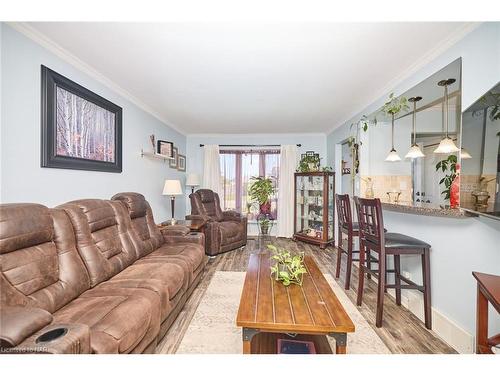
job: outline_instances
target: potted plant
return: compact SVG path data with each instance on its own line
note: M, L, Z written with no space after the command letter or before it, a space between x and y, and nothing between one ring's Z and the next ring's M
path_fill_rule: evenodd
M264 177L252 177L250 186L248 190L251 199L259 204L260 214L269 215L271 210L271 196L275 193L275 189L274 184L272 178Z
M446 159L442 160L435 165L436 171L440 170L443 172L450 172L447 174L440 180L439 185L445 184L445 189L440 193L445 195L444 200L450 200L452 186L453 182L457 176L457 155L449 155Z
M304 252L294 255L286 249L279 249L273 245L267 245L268 248L272 253L271 259L276 261L271 267L271 276L274 276L276 281L280 281L284 286L288 286L292 284L302 285L303 277L307 270L304 264Z
M263 235L265 235L269 234L269 231L271 223L269 218L267 216L261 215L259 219L258 218L258 223L260 227L262 236Z
M297 171L302 173L307 172L314 172L319 170L320 163L320 159L318 155L316 154L306 154L301 158Z

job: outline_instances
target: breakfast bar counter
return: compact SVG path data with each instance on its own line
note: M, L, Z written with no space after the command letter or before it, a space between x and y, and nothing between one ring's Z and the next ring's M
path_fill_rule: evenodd
M381 200L383 209L390 211L420 215L463 219L477 216L477 214L458 208L451 208L429 203L415 202L405 202L391 203Z

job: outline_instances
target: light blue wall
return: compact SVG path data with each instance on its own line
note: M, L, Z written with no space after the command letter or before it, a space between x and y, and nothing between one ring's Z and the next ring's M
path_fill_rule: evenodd
M166 125L137 106L105 86L5 24L1 24L1 149L0 153L1 165L1 202L35 202L53 206L72 200L82 198L110 198L113 194L123 191L136 191L144 194L152 206L156 220L163 220L169 217L170 213L168 198L161 195L164 179L169 178L181 179L184 183L185 173L169 168L166 162L139 157L141 148L150 149L149 134L155 134L157 138L173 141L181 153L186 153L186 137ZM41 86L40 67L41 63L123 108L123 172L119 174L87 171L40 168L40 98ZM179 199L176 207L177 217L183 217L185 212L185 200Z
M482 218L471 218L463 220L440 218L431 218L422 216L384 212L386 228L390 231L396 231L412 235L432 244L431 261L432 295L432 306L473 336L475 332L475 300L476 296L475 281L471 275L472 271L500 274L500 222ZM413 75L396 86L392 91L397 95L401 94L458 58L462 56L462 108L467 108L488 90L500 81L500 23L487 23L480 26ZM349 136L349 124L356 121L362 114L372 113L380 107L390 92L369 105L355 117L329 134L327 138L327 157L329 164L333 165L335 161L335 145ZM413 279L420 280L420 265L414 258L403 262L402 269L411 273ZM492 331L500 331L500 320L497 314L491 314ZM364 163L377 163L377 160L366 161L361 148L361 171ZM364 142L371 141L371 137L365 137ZM408 148L401 145L401 153ZM373 131L378 131L376 126Z

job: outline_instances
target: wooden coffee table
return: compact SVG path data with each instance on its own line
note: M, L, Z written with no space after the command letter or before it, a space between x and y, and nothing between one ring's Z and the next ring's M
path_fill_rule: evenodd
M260 254L251 254L240 302L237 318L237 326L242 327L243 349L243 354L258 353L271 353L276 351L276 339L284 337L284 334L298 334L297 339L304 339L315 342L316 352L321 353L331 353L331 349L327 341L327 335L336 339L336 354L345 354L347 349L347 333L355 331L354 325L314 261L310 256L306 256L304 262L308 272L304 277L302 286L297 285L283 286L280 282L276 282L270 275L270 267L271 261L267 252Z

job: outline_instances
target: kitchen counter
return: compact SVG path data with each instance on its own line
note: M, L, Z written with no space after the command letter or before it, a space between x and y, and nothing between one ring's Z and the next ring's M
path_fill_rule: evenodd
M477 214L460 208L449 208L434 204L418 202L405 202L391 203L381 199L382 209L396 212L405 213L428 216L446 217L451 218L463 219L477 216Z

